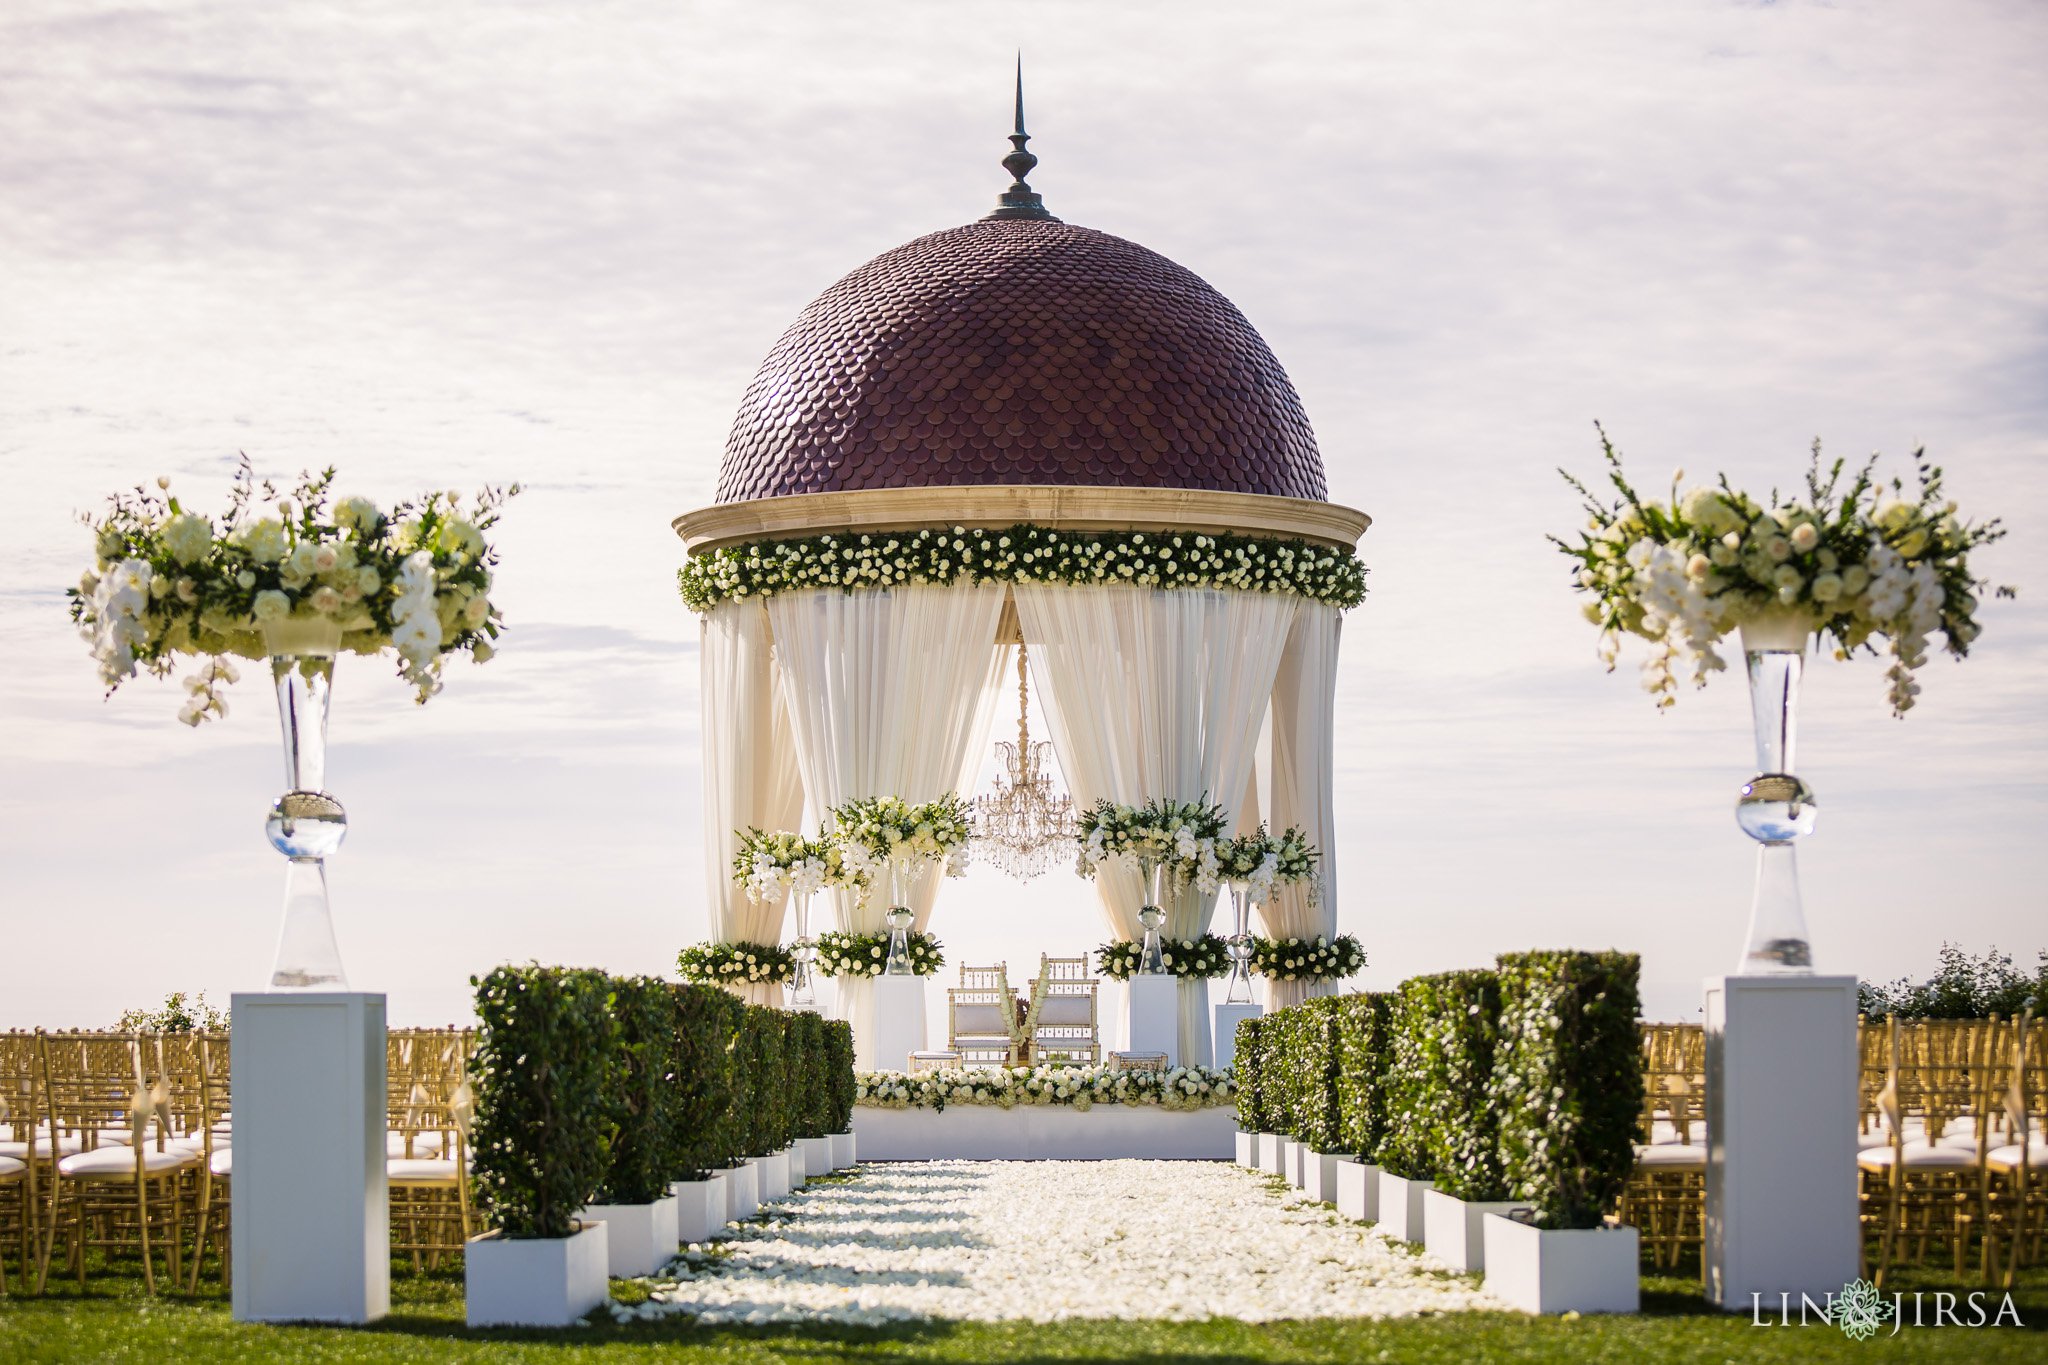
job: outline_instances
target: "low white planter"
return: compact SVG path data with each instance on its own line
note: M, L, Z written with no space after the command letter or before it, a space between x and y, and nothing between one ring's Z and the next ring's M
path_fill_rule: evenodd
M507 1239L495 1230L470 1239L465 1248L466 1321L470 1328L494 1326L569 1327L608 1299L606 1223L588 1223L567 1238Z
M1260 1133L1257 1138L1258 1148L1258 1169L1268 1174L1279 1175L1284 1174L1284 1167L1282 1163L1282 1144L1286 1140L1278 1135L1267 1133Z
M1398 1177L1382 1169L1379 1175L1379 1198L1378 1221L1383 1231L1397 1240L1413 1243L1422 1242L1424 1235L1423 1195L1432 1187L1432 1182Z
M802 1151L807 1179L813 1179L831 1173L837 1166L830 1137L799 1138L797 1145Z
M678 1243L677 1201L674 1195L645 1204L604 1204L587 1206L578 1216L586 1222L600 1222L607 1226L608 1274L614 1278L633 1278L651 1275L668 1264L675 1256Z
M1304 1151L1302 1158L1303 1179L1300 1186L1310 1199L1325 1203L1334 1203L1336 1197L1337 1168L1343 1157L1334 1153L1321 1153L1310 1149Z
M855 1134L850 1130L846 1132L833 1134L829 1138L832 1150L832 1169L843 1170L855 1166L857 1162Z
M1520 1201L1467 1201L1431 1187L1423 1195L1424 1246L1427 1252L1463 1272L1479 1272L1485 1267L1483 1219L1489 1215L1504 1215L1529 1207Z
M795 1140L782 1154L786 1160L789 1190L793 1191L802 1187L810 1179L806 1151Z
M1377 1165L1341 1157L1336 1163L1336 1188L1335 1205L1340 1216L1363 1222L1378 1221L1380 1169Z
M1289 1183L1297 1189L1305 1187L1305 1162L1308 1151L1306 1144L1298 1139L1289 1139L1284 1152L1285 1175Z
M762 1204L774 1202L786 1197L789 1192L789 1169L786 1152L773 1152L766 1155L750 1159L759 1173L759 1197Z
M1259 1135L1238 1130L1234 1136L1234 1158L1237 1164L1243 1167L1255 1169L1258 1165L1259 1143Z
M1483 1217L1485 1291L1518 1310L1537 1314L1582 1313L1636 1313L1640 1305L1638 1232L1634 1227L1618 1226L1579 1230L1543 1230L1495 1213Z
M740 1221L753 1217L758 1211L761 1200L758 1168L750 1161L726 1169L723 1173L723 1180L727 1193L727 1221Z
M671 1189L676 1205L678 1246L704 1242L722 1236L727 1222L727 1193L724 1187L723 1173L715 1173L705 1180L672 1182Z

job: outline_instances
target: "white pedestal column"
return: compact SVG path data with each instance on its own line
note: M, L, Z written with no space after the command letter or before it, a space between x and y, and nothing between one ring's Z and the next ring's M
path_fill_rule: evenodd
M237 993L232 997L234 1163L231 1177L234 1320L370 1323L389 1310L389 1237L385 1151L386 1103L385 996L358 992Z
M1724 1309L1749 1312L1754 1294L1767 1306L1836 1292L1858 1275L1856 978L1848 976L1726 976L1707 980L1705 998L1708 1153L1705 1217L1706 1297Z
M892 1071L906 1071L910 1053L926 1049L926 979L918 976L883 976L871 979L872 1005L870 1051L872 1069ZM856 1053L860 1052L861 1039L856 1036Z
M1179 1065L1178 980L1170 975L1136 975L1126 983L1127 1051L1164 1053L1169 1067Z
M1254 1003L1237 1003L1222 1002L1214 1006L1215 1025L1214 1034L1214 1066L1218 1069L1226 1069L1232 1066L1238 1025L1242 1020L1261 1017L1262 1008Z

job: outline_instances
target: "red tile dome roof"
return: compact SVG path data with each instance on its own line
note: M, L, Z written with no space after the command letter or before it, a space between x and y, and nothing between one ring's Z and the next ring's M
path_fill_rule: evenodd
M717 486L718 502L808 493L937 485L1095 485L1203 489L1323 500L1327 486L1315 439L1292 384L1261 337L1229 301L1193 273L1136 243L1043 216L978 221L913 240L853 271L810 304L771 350L748 389L730 432Z

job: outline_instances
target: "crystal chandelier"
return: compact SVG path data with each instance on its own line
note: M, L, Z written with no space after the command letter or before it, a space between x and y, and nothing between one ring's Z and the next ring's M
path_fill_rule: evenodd
M1020 644L1018 658L1019 731L1016 743L1000 742L995 746L1003 767L992 792L977 799L973 805L971 833L979 854L1020 880L1028 880L1044 872L1054 861L1073 858L1078 844L1076 822L1069 796L1055 787L1051 774L1050 743L1031 741L1028 725L1028 698L1025 648Z

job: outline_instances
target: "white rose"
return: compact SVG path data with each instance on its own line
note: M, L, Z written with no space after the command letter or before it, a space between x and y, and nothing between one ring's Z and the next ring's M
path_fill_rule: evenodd
M1792 530L1790 537L1793 548L1801 553L1811 551L1818 542L1819 537L1817 529L1810 522L1802 522Z
M1843 588L1843 581L1840 576L1830 573L1823 573L1814 579L1811 590L1812 598L1818 602L1832 602L1841 595Z
M182 564L191 564L205 557L212 547L213 535L210 523L203 517L182 513L170 518L164 528L164 541L173 559Z
M283 523L275 518L261 518L242 531L239 538L240 544L254 561L267 564L275 563L287 553Z
M291 599L286 593L274 590L266 590L256 594L252 606L253 615L260 623L284 619L290 615L292 608Z

